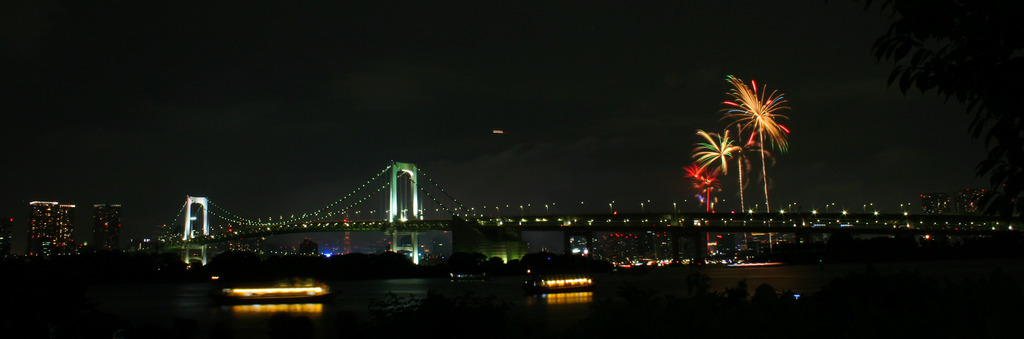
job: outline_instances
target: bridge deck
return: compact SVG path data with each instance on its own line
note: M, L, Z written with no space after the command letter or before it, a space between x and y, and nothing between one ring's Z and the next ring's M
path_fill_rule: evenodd
M1016 231L1015 224L999 218L976 215L937 215L805 213L766 214L762 213L744 214L708 213L674 214L646 214L591 215L566 215L562 216L479 218L457 221L451 219L429 220L413 220L402 222L370 221L332 221L288 224L248 228L194 239L189 243L208 244L255 237L263 237L283 234L317 232L342 232L391 231L414 232L451 230L454 222L464 222L477 228L501 228L518 231L605 232L644 232L648 231L694 233L710 232L737 233L777 233L824 234L842 231L855 234L919 235L928 234L940 234L970 236L977 235L993 235ZM172 240L167 245L173 247L176 241Z

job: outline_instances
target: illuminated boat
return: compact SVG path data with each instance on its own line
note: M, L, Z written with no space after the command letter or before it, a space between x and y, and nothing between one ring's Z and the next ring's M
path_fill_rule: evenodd
M555 293L578 292L592 291L594 286L594 281L591 277L581 276L554 276L546 277L534 276L524 282L523 287L527 294L546 294Z
M769 266L773 266L782 265L785 263L777 262L741 262L737 263L732 263L725 266L732 267L752 267Z
M320 283L315 283L311 279L299 282L285 283L280 282L270 286L259 286L224 288L219 291L214 297L223 304L283 304L306 303L319 303L330 301L334 296L327 285Z
M489 279L486 273L459 273L453 272L450 273L451 281L481 281Z

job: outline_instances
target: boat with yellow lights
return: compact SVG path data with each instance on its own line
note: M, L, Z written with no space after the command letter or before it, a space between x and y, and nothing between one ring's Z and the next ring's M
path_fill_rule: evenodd
M592 291L595 283L592 277L586 276L547 276L545 277L534 275L524 282L523 288L527 294L546 294L555 293L578 292Z
M223 304L284 304L307 303L319 303L330 301L334 296L329 287L325 284L308 279L295 279L288 281L280 281L275 284L224 288L214 295L217 300Z

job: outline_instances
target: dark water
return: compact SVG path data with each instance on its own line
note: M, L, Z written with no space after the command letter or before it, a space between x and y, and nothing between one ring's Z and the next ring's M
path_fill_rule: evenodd
M209 333L217 326L227 326L236 337L253 338L267 338L266 321L275 313L282 312L309 317L315 323L317 338L338 338L346 336L346 330L335 325L339 316L364 320L368 319L367 307L373 298L382 298L388 291L401 296L424 297L430 289L452 297L469 292L479 296L493 296L510 303L510 315L547 323L550 329L563 328L585 317L595 301L616 297L620 287L628 284L664 295L687 296L686 276L695 270L694 267L656 269L640 274L610 274L597 276L599 283L593 292L549 295L545 297L525 296L520 286L524 277L500 277L485 281L452 282L446 279L397 279L329 282L338 297L327 304L217 306L209 299L208 293L217 287L212 283L124 285L100 285L91 287L87 296L100 303L98 309L117 315L137 326L149 324L169 328L175 317L197 320L201 333ZM721 291L745 278L751 291L762 283L767 283L779 291L787 290L809 295L831 280L865 268L865 264L830 264L824 265L745 267L705 267L700 270L710 276L712 289ZM930 276L955 282L988 277L997 266L1019 283L1024 281L1024 261L1011 259L903 262L873 264L875 270L883 274L892 274L904 270L917 271Z

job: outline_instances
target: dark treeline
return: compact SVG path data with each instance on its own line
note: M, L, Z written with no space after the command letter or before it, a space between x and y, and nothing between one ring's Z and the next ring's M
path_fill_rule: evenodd
M724 291L710 291L708 276L696 270L688 280L689 296L660 295L655 291L642 290L627 284L620 286L616 297L597 301L587 317L563 330L551 330L552 325L509 314L509 305L491 298L470 295L448 296L433 293L422 299L408 298L389 295L371 305L371 320L356 323L350 315L342 314L336 323L347 331L346 336L362 337L383 333L397 335L460 338L480 337L499 338L636 338L659 337L712 338L895 338L899 337L930 338L992 338L1019 337L1021 333L1017 320L1024 316L1024 291L1019 284L997 269L987 278L957 282L937 280L914 272L905 271L894 275L877 274L869 265L867 269L834 280L812 295L800 296L763 284L752 289L743 281Z
M103 251L48 258L26 257L9 257L0 262L0 273L4 278L2 283L19 285L41 281L59 281L66 284L113 283L187 282L208 281L213 275L225 281L261 280L300 276L328 280L428 277L447 277L453 272L485 273L490 276L520 275L529 270L536 272L550 272L597 273L611 271L612 265L607 262L570 255L556 255L544 252L527 254L520 260L505 261L496 257L488 258L480 253L455 253L444 263L433 265L414 265L406 255L390 252L375 254L355 253L328 257L298 255L261 257L253 252L227 251L212 257L206 266L188 268L175 253L155 254Z
M793 264L875 262L894 261L962 259L999 258L1014 258L1024 256L1024 239L1019 232L1003 234L991 237L961 238L954 240L937 237L929 239L919 239L915 237L877 237L866 239L859 239L846 232L836 232L831 235L826 243L800 244L779 244L774 247L772 253L759 256L757 261L772 261Z
M445 263L433 265L415 265L403 254L388 252L377 254L367 254L355 253L328 257L318 256L274 256L263 259L251 252L224 252L211 259L208 265L198 270L208 275L218 275L221 279L234 280L249 280L273 277L306 276L326 280L427 277L448 277L452 273L485 273L489 276L518 275L524 274L528 270L535 272L584 272L593 273L610 271L612 267L611 263L570 255L556 255L544 252L527 254L520 260L510 260L506 263L501 258L495 257L489 258L479 253L453 253Z
M693 295L689 297L659 296L654 291L642 291L625 285L620 288L620 299L598 302L590 316L566 332L582 337L646 337L675 332L690 338L822 338L894 338L903 337L926 338L987 338L1020 337L1021 331L1017 323L1024 313L1019 306L1024 300L1021 285L997 269L986 279L957 282L937 280L914 272L905 271L894 275L884 275L874 272L869 265L865 272L855 272L846 277L835 279L813 294L799 297L785 291L777 291L766 283L754 288L752 294L744 280L722 292L707 290L707 277L694 272L696 279L690 279Z
M347 337L388 335L458 338L535 338L584 337L605 338L677 336L691 338L751 337L768 338L817 338L822 336L840 338L893 337L991 338L1020 337L1017 319L1024 317L1024 288L998 269L986 278L960 281L939 280L913 272L884 275L875 272L869 264L866 269L828 283L815 293L799 297L763 284L752 289L744 280L723 291L711 290L708 275L693 269L687 279L688 296L663 295L627 284L619 286L617 295L599 298L585 317L575 324L546 324L542 318L518 316L507 303L490 296L429 294L422 299L388 294L368 304L369 320L345 312L338 314L332 325ZM58 279L59 261L5 264L8 307L0 308L0 333L12 338L109 338L120 331L122 338L232 338L223 326L201 334L194 319L174 319L170 328L136 327L113 314L101 312L85 296L86 284L67 283L73 278ZM469 269L498 270L516 267L550 271L581 270L604 267L600 263L539 252L498 268L495 261L471 254L452 255L452 261ZM270 338L314 338L314 324L306 317L279 313L266 322L266 330ZM331 265L338 258L284 257L260 260L234 253L220 258L223 265L235 259L256 265L255 269L277 265ZM46 267L48 276L38 275L15 277L6 275L10 268L28 266ZM354 256L345 260L393 260L368 255ZM208 269L217 267L212 260ZM162 256L150 256L156 262ZM66 271L75 275L82 271Z
M499 258L487 258L480 254L455 253L446 264L416 266L405 255L396 253L335 255L331 257L311 256L273 256L264 259L253 253L228 251L213 257L207 266L188 268L177 254L156 254L109 252L96 252L48 258L10 257L0 262L0 288L7 292L5 307L0 308L0 338L110 338L119 331L125 338L198 338L196 320L175 318L172 328L135 328L116 315L98 311L96 302L86 297L89 285L99 283L167 283L209 281L212 276L218 276L221 282L266 280L297 276L312 277L325 280L420 277L447 277L453 270L449 263L459 270L501 275L523 274L527 270L549 272L605 272L611 270L611 264L577 256L534 253L505 263ZM300 338L311 332L309 319L283 315L271 319L268 330L272 337ZM368 307L381 317L397 317L412 309L419 310L420 300L384 299ZM502 311L501 307L476 309L476 299L461 299L457 302L438 301L439 296L433 296L429 307L449 307L464 311L469 307L479 318L481 310ZM211 337L228 338L228 333L213 333ZM432 325L440 330L445 323ZM343 323L352 319L338 319Z

